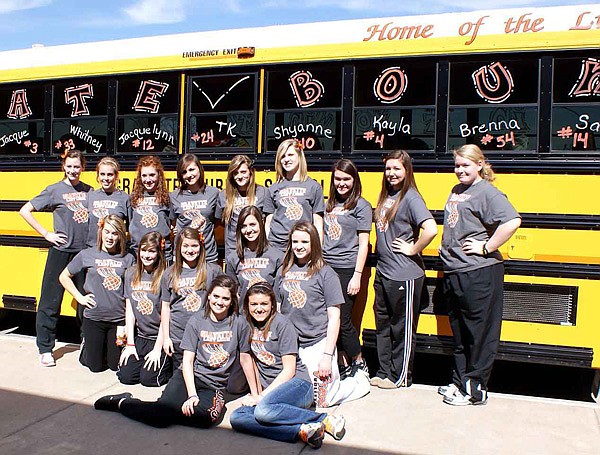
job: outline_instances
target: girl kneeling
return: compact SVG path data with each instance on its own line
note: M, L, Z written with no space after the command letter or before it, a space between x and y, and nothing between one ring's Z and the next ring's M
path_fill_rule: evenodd
M231 425L235 430L280 441L293 442L300 439L315 449L321 446L325 430L336 439L341 439L345 432L345 421L343 417L314 412L309 409L313 404L313 389L307 369L298 356L298 338L296 330L286 317L278 313L275 295L269 283L261 282L249 287L244 302L244 311L252 329L251 342L252 355L256 363L258 372L257 387L263 389L259 395L246 397L242 407L234 411L231 417Z

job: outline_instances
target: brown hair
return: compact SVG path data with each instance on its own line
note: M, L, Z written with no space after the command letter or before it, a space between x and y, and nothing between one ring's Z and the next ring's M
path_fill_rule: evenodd
M131 204L134 208L138 206L139 202L143 199L145 190L141 180L141 169L144 167L153 167L156 169L158 176L158 180L155 192L155 195L158 203L163 206L170 206L170 197L166 185L163 166L159 158L154 156L144 156L139 159L136 170L136 177L134 181L131 197Z
M61 167L64 172L64 166L66 162L67 158L74 158L79 159L79 160L81 164L81 171L83 172L85 169L86 164L86 160L84 155L80 150L74 149L70 149L72 150L65 150L63 154L61 156Z
M231 303L228 309L228 317L238 313L238 285L236 281L227 275L218 275L213 280L207 292L207 299L205 303L204 317L208 318L211 312L210 306L208 301L208 297L216 287L224 288L229 290L231 298ZM231 319L230 324L233 322Z
M307 273L309 277L323 268L325 264L322 253L322 248L318 232L314 225L306 221L298 221L292 228L288 237L288 242L282 268L282 278L289 271L296 261L292 246L292 234L297 231L308 233L310 238L310 254L307 262L308 268Z
M234 212L236 197L240 194L234 179L234 175L242 165L246 164L249 170L249 180L246 194L247 200L247 205L254 205L256 192L255 173L252 160L247 155L235 155L232 159L229 165L227 175L225 190L226 201L222 214L222 222L229 223Z
M202 289L206 289L207 272L206 253L204 245L199 232L197 229L187 227L182 229L176 239L175 246L175 261L172 267L172 287L175 292L179 291L177 284L181 275L184 261L181 252L181 248L183 243L183 239L192 240L197 240L200 244L200 250L198 258L198 262L196 268L196 279L193 286L194 290Z
M495 174L490 163L486 159L486 158L481 150L477 145L473 144L465 144L458 149L453 152L454 157L460 156L461 157L469 160L477 164L477 163L482 162L482 168L479 172L480 177L485 180L491 183L495 180Z
M176 168L177 179L179 183L179 195L187 188L183 175L188 166L193 163L198 167L200 173L199 178L199 190L203 192L206 186L204 174L204 169L201 163L197 157L193 154L187 153L181 157L178 161Z
M97 245L98 251L102 250L103 243L102 236L102 231L105 225L106 224L110 225L117 233L118 237L118 245L119 253L122 257L126 252L127 232L124 221L116 215L110 214L98 221L98 226Z
M355 208L362 193L362 186L358 170L355 164L351 160L345 159L340 159L332 166L329 196L326 207L326 212L331 212L339 200L334 181L335 171L340 171L350 175L353 179L353 186L348 197L344 202L343 210L351 210Z
M141 260L141 251L152 248L156 249L158 253L153 266L154 266L151 275L151 292L155 294L159 293L160 287L161 279L166 266L164 247L164 240L159 232L149 232L142 237L138 245L137 258L130 286L135 287L139 286L141 281L144 270L144 266Z
M286 180L286 174L281 163L283 155L291 148L298 154L299 160L299 173L300 181L303 182L308 179L308 175L306 159L303 150L302 144L296 139L285 139L279 146L276 153L275 162L275 167L277 175L277 180L278 182Z
M244 249L246 241L241 231L244 221L250 216L254 216L257 220L260 231L258 238L258 242L256 254L257 258L261 256L269 246L266 234L262 211L253 205L248 205L241 210L236 228L236 252L240 260L244 260Z
M264 281L253 284L246 292L243 304L243 310L251 327L260 331L263 338L266 339L270 329L273 320L277 312L277 302L275 294L271 285ZM249 297L254 295L265 295L269 297L271 304L271 308L269 316L261 330L255 324L249 310ZM251 330L250 337L250 342L252 341L253 335Z
M397 150L388 154L384 159L384 164L393 159L400 160L405 170L405 177L402 183L399 196L395 200L392 206L384 213L384 205L391 192L392 188L388 182L385 175L385 170L383 175L381 191L379 195L374 215L375 221L380 222L388 223L395 217L399 204L409 189L412 188L418 192L413 170L411 157L405 150Z

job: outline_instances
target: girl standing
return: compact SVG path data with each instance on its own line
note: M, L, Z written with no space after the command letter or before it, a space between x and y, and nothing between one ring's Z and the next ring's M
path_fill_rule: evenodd
M88 202L87 206L89 213L89 233L87 243L87 247L93 247L97 244L98 230L98 222L109 214L113 214L128 222L131 210L129 196L124 192L117 188L120 166L116 159L109 157L103 157L98 163L96 167L97 179L101 186L98 190L91 191L88 196Z
M310 409L313 403L313 389L308 371L298 356L298 337L295 329L286 317L277 312L277 302L271 286L263 281L251 286L246 294L243 306L251 331L251 353L257 367L258 376L257 389L262 391L257 395L246 397L241 408L236 409L231 416L231 424L234 430L281 441L293 442L299 439L314 448L320 448L326 430L338 441L345 435L345 422L344 417L315 412Z
M222 390L226 385L233 365L238 358L249 380L253 385L252 393L257 394L254 371L250 351L249 341L250 333L248 325L243 319L237 316L237 290L235 282L227 276L218 276L212 283L208 290L207 303L203 311L194 315L186 327L181 346L184 351L182 369L175 372L158 401L154 402L145 402L132 398L130 393L104 396L95 402L95 409L120 412L130 418L157 427L164 427L175 424L206 428L218 423L225 411L225 402Z
M85 248L88 232L88 210L86 209L88 193L92 188L79 180L81 173L85 168L85 158L79 150L69 150L64 153L62 160L63 179L59 182L46 187L40 194L24 205L19 212L26 222L51 244L48 253L41 289L41 294L37 309L36 322L36 341L40 356L40 364L45 367L54 366L55 362L52 353L55 344L56 330L64 290L58 281L59 274L74 257L77 253ZM33 215L33 211L51 210L53 214L53 231L46 230ZM77 276L77 287L82 288L84 276ZM81 313L83 309L77 308L78 322L81 322Z
M454 405L487 404L487 385L499 343L502 319L504 270L502 256L498 250L516 232L521 222L520 217L505 195L490 184L495 178L491 166L486 160L482 152L476 145L467 144L454 152L455 173L460 183L453 187L445 207L444 229L440 254L444 268L443 291L446 302L455 345L453 378L451 384L439 388L438 392L444 396L444 403Z
M372 206L361 196L362 187L358 171L352 160L342 159L335 163L332 170L330 190L325 217L325 238L323 250L324 258L337 274L340 280L345 302L341 307L341 319L340 334L337 345L342 378L355 375L359 368L368 373L367 365L362 358L360 342L357 331L352 322L352 312L355 299L360 290L362 274L369 248L369 235L372 223Z
M198 312L205 305L206 291L216 277L223 274L222 269L216 264L206 262L206 253L201 235L196 228L186 227L178 234L175 244L175 262L163 276L161 296L162 301L161 320L161 326L164 339L163 343L165 352L172 357L173 369L178 369L181 364L183 356L183 350L180 345L182 341L185 328L191 316Z
M235 155L229 164L225 189L219 193L218 203L216 217L222 220L225 225L225 257L236 250L236 230L238 222L238 216L241 210L247 206L254 206L258 208L262 215L262 210L267 193L266 187L255 184L255 172L251 159L245 155Z
M322 188L317 182L308 176L306 161L301 143L295 139L287 139L282 142L278 148L275 160L275 166L277 174L277 182L268 188L269 197L265 200L264 211L267 215L266 222L266 230L269 241L272 246L282 251L286 250L289 232L294 224L298 221L308 221L314 224L317 229L319 240L323 241L323 219L324 205Z
M154 156L146 156L139 159L131 196L131 206L132 212L129 226L133 252L135 253L142 237L149 232L157 232L165 239L166 245L165 250L166 260L170 263L172 256L172 247L170 239L171 232L170 225L170 200L166 185L163 167L159 158Z
M279 277L283 260L283 253L277 249L270 247L267 239L261 211L256 206L246 206L240 211L236 232L236 249L228 254L226 258L226 273L240 283L240 298L242 302L248 288L254 284L263 281L273 286Z
M218 261L218 255L214 232L214 226L219 190L205 183L203 166L194 154L186 154L177 162L177 176L180 187L171 193L172 211L172 216L176 221L176 231L178 235L186 226L199 230L204 239L204 246L206 253L206 260L212 263Z
M381 190L375 212L377 241L376 246L378 257L374 287L375 295L376 334L379 369L371 381L372 385L387 389L399 387L408 387L412 385L412 373L419 313L419 304L424 281L424 266L420 253L433 239L437 233L437 226L418 191L414 177L411 157L404 151L393 151L384 159L385 167Z
M100 221L97 248L89 248L78 253L62 272L59 277L59 281L68 292L72 294L79 304L85 307L82 324L82 329L84 340L80 355L80 363L94 372L101 372L109 368L115 372L118 367L120 351L116 344L117 326L125 324L125 305L123 291L123 279L126 269L132 265L134 258L126 252L126 231L124 221L116 215L108 215ZM86 271L84 289L85 295L78 291L72 279L73 275Z
M339 279L331 267L325 264L322 255L321 243L316 229L310 222L300 221L294 225L289 235L289 242L285 256L279 288L279 300L281 304L281 313L287 316L298 332L299 338L299 356L307 368L315 387L316 405L320 407L332 406L346 400L358 398L368 393L368 382L367 375L362 375L366 384L363 388L359 382L360 374L355 378L348 378L342 385L337 365L336 344L340 323L340 306L344 301Z
M171 375L171 360L163 350L163 338L160 326L161 298L161 279L166 267L166 262L164 254L164 240L156 231L143 235L139 245L136 264L129 269L125 276L126 327L127 343L121 353L117 376L122 384L136 384L140 383L145 386L154 387L166 384Z

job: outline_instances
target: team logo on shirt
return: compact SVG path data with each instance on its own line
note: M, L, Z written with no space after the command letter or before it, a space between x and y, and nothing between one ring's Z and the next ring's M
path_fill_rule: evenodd
M327 237L335 241L339 240L341 238L343 231L342 227L338 221L338 216L344 216L348 211L343 209L343 207L336 207L330 212L326 212L324 220L326 225L326 229Z
M466 194L460 194L452 193L445 207L445 211L448 213L447 222L448 227L453 228L455 227L459 220L458 204L466 201L470 199L472 195Z
M146 196L140 200L139 205L135 208L135 212L141 216L140 223L145 227L149 229L157 226L159 219L158 215L154 211L152 207L154 206L158 206L155 196Z
M243 278L248 282L248 287L250 287L254 284L267 281L260 275L260 269L266 269L269 265L270 260L267 258L246 258L241 264L242 269L240 273Z
M201 210L206 208L209 203L205 200L198 200L194 201L185 201L181 203L181 207L183 211L182 215L186 219L191 221L190 227L196 229L204 229L206 222L206 218L202 215Z
M301 281L307 281L307 272L287 272L283 281L283 287L288 293L288 300L292 307L299 309L303 308L307 301L307 294L301 287Z
M200 337L202 341L202 347L205 352L209 354L208 363L212 368L219 368L225 366L230 357L230 353L225 350L222 344L231 340L233 335L231 330L227 331L215 332L204 330L200 331Z
M136 302L136 308L141 315L148 316L152 314L154 307L152 301L148 297L146 292L141 290L137 290L132 292L132 297Z
M395 201L393 198L387 198L383 205L382 209L380 211L378 219L376 223L376 227L379 232L387 232L389 224L385 218L387 212L393 205Z
M99 200L97 201L93 201L93 205L92 214L100 220L109 215L109 210L117 208L118 201L108 200Z
M76 223L80 224L87 223L89 215L88 211L82 203L87 198L87 194L83 192L77 192L73 193L66 193L62 195L63 198L66 202L66 207L74 213L72 218Z
M294 188L285 188L280 190L279 194L280 198L279 201L286 209L284 216L288 219L292 221L296 221L301 219L303 212L303 208L298 202L298 197L306 195L306 189L304 188L292 187Z
M275 356L265 348L264 342L269 340L271 336L270 330L268 334L266 340L265 340L261 331L257 329L254 329L253 334L251 345L251 349L255 356L258 360L266 365L271 366L275 364L276 360Z
M248 205L248 198L244 196L237 196L234 202L234 207L233 212L237 215L239 215L240 211L246 206Z
M110 291L118 290L121 284L121 279L116 273L115 269L112 267L98 267L97 271L100 276L104 278L102 284L104 288Z
M267 282L266 281L260 274L258 269L254 268L248 268L243 270L242 269L241 274L242 278L248 281L248 288L257 283L263 282Z

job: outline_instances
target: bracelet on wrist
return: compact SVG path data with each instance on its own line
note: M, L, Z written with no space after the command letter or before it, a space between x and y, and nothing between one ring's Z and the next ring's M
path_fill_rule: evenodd
M188 396L188 400L192 399L193 398L198 398L198 395L194 394L196 395L192 395Z
M489 252L487 248L487 242L483 245L482 250L482 252L484 256L486 256L490 253Z
M329 356L333 358L333 353L331 353L323 352L323 355L325 355Z
M126 346L129 347L135 347L135 344L133 344L127 343Z
M362 274L362 271L354 270L354 273Z

